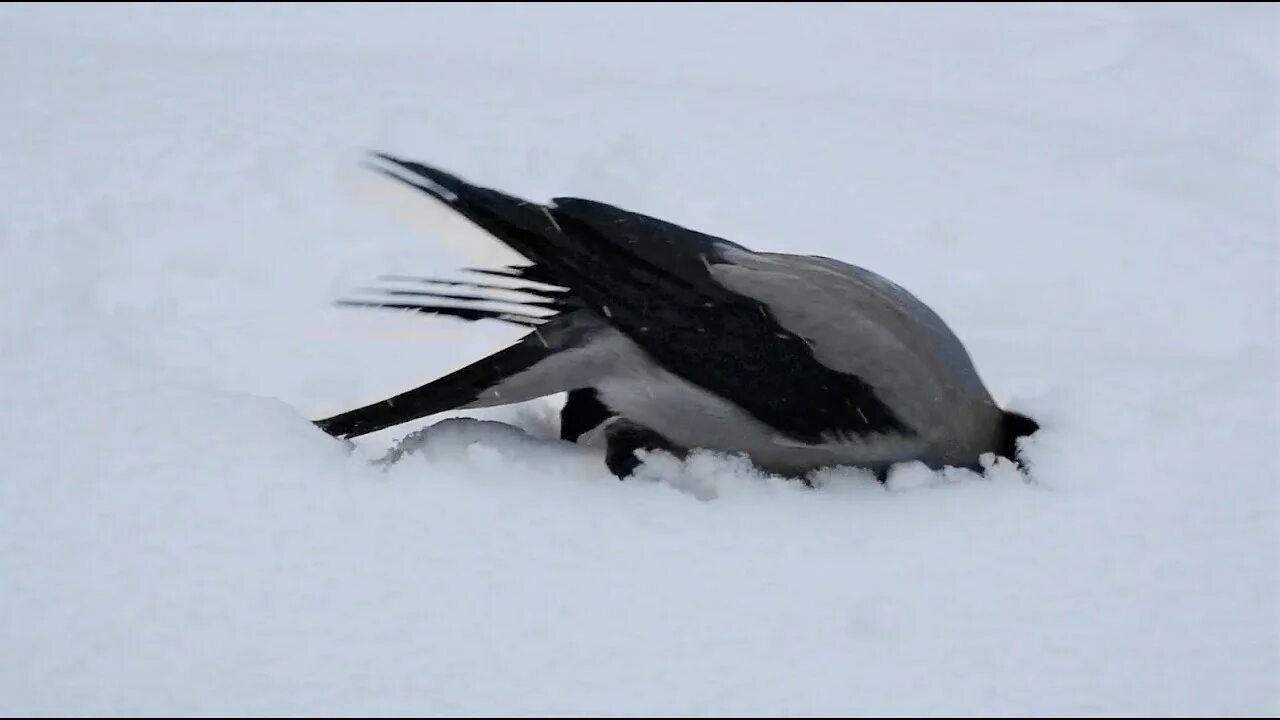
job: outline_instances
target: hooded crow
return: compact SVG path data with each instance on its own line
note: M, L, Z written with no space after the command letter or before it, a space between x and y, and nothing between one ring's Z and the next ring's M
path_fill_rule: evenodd
M543 205L473 184L441 169L379 153L374 168L443 204L498 240L527 262L508 266L468 269L478 277L467 281L397 276L386 277L410 288L382 288L380 299L340 300L339 305L409 310L470 320L492 320L531 328L517 343L418 388L315 422L334 437L351 438L443 412L506 405L568 392L560 436L570 441L605 423L606 465L622 479L638 467L637 449L659 449L681 455L695 449L745 454L761 470L794 478L834 465L869 468L882 479L894 464L917 461L937 470L950 465L980 471L986 453L1018 461L1018 441L1040 428L1032 418L999 408L982 382L963 344L936 313L903 288L869 270L826 257L753 251L734 242L593 200L560 196Z

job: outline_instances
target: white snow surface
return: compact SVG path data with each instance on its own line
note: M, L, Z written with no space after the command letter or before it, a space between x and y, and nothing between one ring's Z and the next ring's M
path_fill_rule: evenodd
M666 5L199 5L5 5L0 11L0 249L0 711L7 715L957 715L1273 715L1280 711L1277 580L1277 46L1275 5ZM557 400L426 419L345 444L318 432L309 421L415 386L506 344L515 331L443 318L335 308L333 301L384 273L449 274L473 258L397 217L368 193L367 149L402 154L536 200L571 194L612 202L765 250L822 253L874 269L918 294L958 331L999 400L1044 424L1028 448L1034 483L1001 465L986 476L903 467L886 489L856 470L826 471L815 490L761 475L734 457L652 458L643 478L621 483L607 473L598 450L556 441ZM431 426L426 443L387 467L374 462L403 436Z

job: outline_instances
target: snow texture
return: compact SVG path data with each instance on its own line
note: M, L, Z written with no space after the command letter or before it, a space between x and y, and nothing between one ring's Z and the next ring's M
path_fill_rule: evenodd
M1273 715L1280 711L1277 623L1277 8L1273 5L796 6L5 5L0 11L0 244L5 262L0 299L0 711L7 715L957 715ZM556 401L427 419L345 444L319 433L308 421L408 388L497 349L519 331L440 318L336 308L330 303L384 273L446 274L490 250L425 235L359 163L368 149L410 156L534 199L570 194L613 202L762 249L825 254L878 270L927 301L959 332L1000 401L1036 417L1045 427L1028 447L1035 483L1002 466L986 477L903 467L885 489L863 472L829 470L814 490L762 475L735 456L651 457L640 480L618 483L595 448L556 441Z

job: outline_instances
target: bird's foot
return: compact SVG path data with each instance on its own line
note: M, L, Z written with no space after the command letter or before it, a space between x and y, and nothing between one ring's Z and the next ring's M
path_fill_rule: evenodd
M590 387L571 391L567 394L566 402L560 413L561 427L561 439L570 442L578 442L581 437L589 433L614 416L613 412L600 400L597 392Z
M637 454L637 450L663 450L682 459L687 454L687 450L676 445L657 432L626 419L618 419L609 424L605 432L606 444L605 461L610 471L621 480L627 479L639 466L641 461Z

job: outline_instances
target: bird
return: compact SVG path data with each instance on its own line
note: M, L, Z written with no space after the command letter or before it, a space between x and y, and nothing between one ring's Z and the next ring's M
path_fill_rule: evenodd
M457 214L513 251L518 263L466 268L471 281L400 275L382 277L402 286L377 289L378 299L336 299L338 306L420 312L472 321L494 321L529 329L515 343L418 387L312 422L332 437L349 439L438 414L520 403L565 393L560 438L574 443L589 431L603 430L605 467L620 480L634 476L645 452L666 452L682 458L695 450L745 455L760 471L803 480L817 470L849 466L869 470L882 482L898 464L916 462L936 470L953 467L983 472L985 459L1004 458L1027 470L1020 443L1041 428L1031 416L999 406L983 382L964 344L936 312L900 285L871 270L826 256L752 250L734 241L582 196L536 202L472 182L441 168L380 152L369 152L368 167Z

